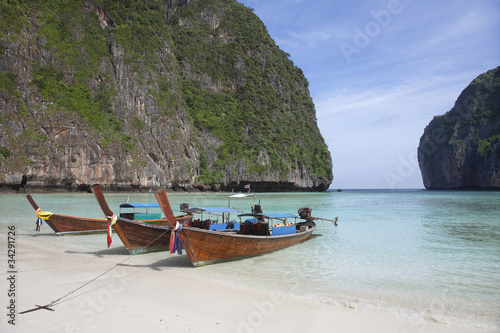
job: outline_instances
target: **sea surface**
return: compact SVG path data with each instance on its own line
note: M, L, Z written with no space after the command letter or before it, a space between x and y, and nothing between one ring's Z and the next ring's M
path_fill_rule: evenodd
M319 221L315 236L307 242L273 253L247 259L196 268L192 267L186 255L175 260L175 268L201 278L222 283L248 287L302 299L379 312L417 322L423 319L445 324L493 329L500 329L500 192L474 191L378 190L345 190L322 193L255 193L255 200L262 205L264 212L284 212L296 214L299 207L310 207L314 216L330 219L338 217L338 227L327 221ZM45 223L40 233L34 231L36 215L23 194L0 194L0 237L5 238L8 225L15 225L18 239L35 240L44 244L74 251L101 251L106 249L105 236L56 236ZM102 214L93 195L88 193L66 194L33 194L34 199L43 210L61 214L101 218ZM168 193L170 202L175 210L181 203L189 203L191 207L228 207L228 193ZM106 196L110 207L116 211L120 202L156 202L152 193L108 193ZM112 247L118 250L110 253L120 262L127 254L118 237L114 235ZM231 206L248 212L253 203L253 198L231 200ZM168 258L178 254L162 253L140 255L143 262L149 260L157 262L158 256ZM168 266L170 261L166 260L163 265ZM5 248L0 251L4 256Z

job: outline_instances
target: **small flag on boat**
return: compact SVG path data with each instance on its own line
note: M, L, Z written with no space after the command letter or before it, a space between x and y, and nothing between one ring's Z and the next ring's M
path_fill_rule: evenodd
M114 216L108 217L108 227L107 240L108 248L109 248L112 242L112 226L116 223L117 217L116 213L112 215Z
M243 187L246 189L250 189L250 184L248 184Z

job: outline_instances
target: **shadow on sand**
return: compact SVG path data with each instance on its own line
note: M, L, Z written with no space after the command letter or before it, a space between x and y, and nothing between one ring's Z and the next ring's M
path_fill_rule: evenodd
M101 258L110 255L130 255L126 248L123 246L121 247L113 247L115 248L101 250L96 252L96 251L90 252L92 251L74 251L66 250L65 253L74 254L79 254L96 255L96 256Z
M149 264L117 264L117 266L129 267L142 268L150 268L154 270L160 271L164 268L170 268L174 267L179 268L194 268L187 255L174 255ZM164 252L169 256L168 252Z
M183 255L171 254L167 251L160 252L165 254L165 258L155 262L147 264L136 264L116 263L117 266L127 267L146 268L150 268L154 270L161 270L161 268L178 267L186 268L193 267L187 255ZM135 255L130 255L125 247L114 247L116 248L101 250L96 252L74 251L67 250L65 253L72 254L77 254L94 255L100 258L116 255L132 257L140 256L142 258L147 258L148 253L141 254ZM153 252L148 254L154 253L158 254L159 252Z

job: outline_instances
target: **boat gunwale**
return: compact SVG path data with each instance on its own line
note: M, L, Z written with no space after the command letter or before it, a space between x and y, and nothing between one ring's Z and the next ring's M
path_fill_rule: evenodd
M94 229L92 230L73 231L58 232L54 232L59 236L63 236L80 235L100 234L108 232L107 231L107 229Z
M47 219L49 219L53 216L57 216L74 219L90 221L103 222L107 222L107 219L99 218L95 218L83 217L68 215L56 213L54 213Z
M308 228L307 230L300 232L300 231L292 234L280 235L248 235L236 233L226 232L215 230L210 230L198 228L183 226L182 230L194 231L195 232L206 233L216 235L223 235L229 237L241 238L254 239L252 238L259 239L276 239L296 237L299 235L310 233L316 229L317 225L315 223L314 227Z
M145 227L162 229L171 230L170 226L164 226L156 225L145 222L146 221L157 221L155 220L131 220L126 218L120 217L117 218L117 223L122 222L136 224L145 226ZM166 221L168 221L165 219L161 219Z
M108 222L108 219L95 218L81 217L74 216L62 214L54 213L49 217L49 221L52 216L58 216L75 219L82 220L100 222ZM119 217L119 219L122 219L130 221L143 223L153 225L153 224L147 222L150 221L154 221L152 222L159 221L168 221L168 220L164 218L160 219L137 220L131 220L123 217Z
M220 230L210 230L192 227L186 226L182 226L182 230L186 230L191 231L216 235L221 235L238 238L260 239L264 238L269 239L276 239L292 237L312 232L316 229L317 225L315 223L314 227L309 228L304 231L291 234L281 235L250 235L240 234L232 231ZM146 222L127 219L120 217L117 219L117 223L121 221L128 223L136 224L151 228L161 229L168 230L173 230L168 226L161 226L150 224Z

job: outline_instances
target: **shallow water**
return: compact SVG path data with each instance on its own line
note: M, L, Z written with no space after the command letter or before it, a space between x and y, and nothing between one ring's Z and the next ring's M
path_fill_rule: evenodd
M313 215L330 219L339 218L337 229L331 222L319 222L315 237L304 243L270 254L242 260L192 269L186 256L175 261L178 269L205 279L231 284L251 287L295 297L361 309L368 309L415 320L423 318L443 323L488 328L500 328L500 192L467 191L381 190L348 190L341 192L256 194L265 212L284 212L296 214L299 207L307 206L313 208ZM0 234L7 234L7 225L14 225L24 239L34 238L41 243L73 251L90 253L106 249L105 237L101 235L56 237L47 225L43 225L40 233L34 232L35 213L23 195L1 194L0 207L3 218L0 224ZM38 194L32 195L42 209L63 214L101 218L102 214L92 194ZM224 207L228 205L227 194L197 194L171 193L169 198L174 210L180 203L187 202L192 207ZM132 202L155 202L154 196L150 193L106 194L110 207L114 209L127 198ZM116 235L109 255L117 255L117 261L127 255ZM231 206L248 211L253 203L251 199L231 200ZM141 259L157 261L161 254L145 254ZM175 256L165 253L165 258Z

